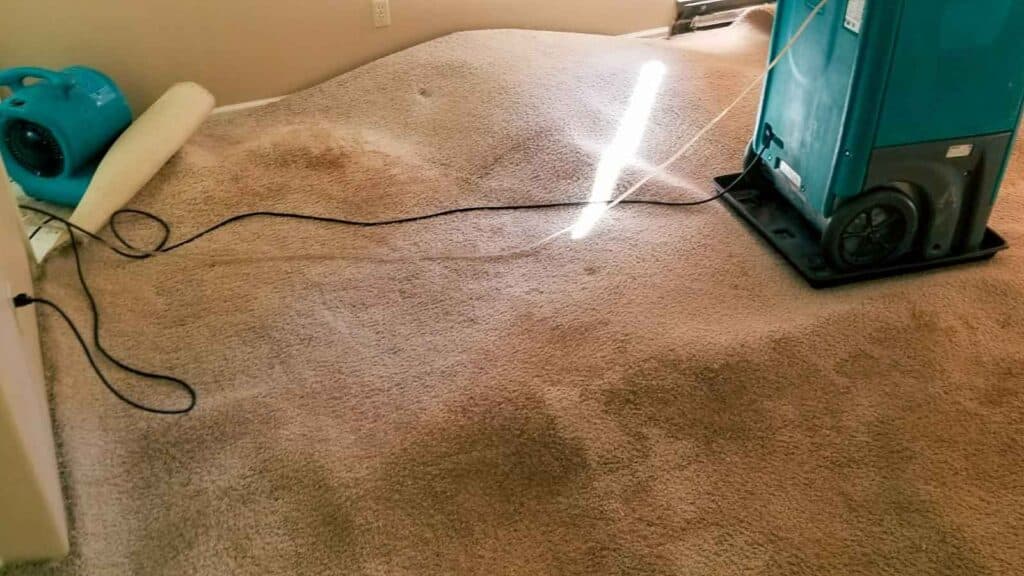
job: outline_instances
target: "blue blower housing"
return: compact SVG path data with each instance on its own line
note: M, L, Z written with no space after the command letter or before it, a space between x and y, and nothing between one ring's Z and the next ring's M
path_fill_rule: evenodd
M123 94L111 79L99 71L85 67L76 66L57 71L27 67L14 68L0 71L0 85L10 88L11 95L0 102L0 152L10 177L19 184L27 195L37 199L68 206L75 206L81 200L104 153L132 122L132 113ZM38 81L29 84L30 78Z

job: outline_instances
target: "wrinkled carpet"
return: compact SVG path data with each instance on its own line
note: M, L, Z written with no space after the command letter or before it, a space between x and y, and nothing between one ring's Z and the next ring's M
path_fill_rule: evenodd
M589 574L864 574L1015 574L1024 566L1024 168L1018 156L992 223L1018 248L989 263L822 292L812 291L720 203L689 209L643 206L617 207L583 240L562 239L527 253L492 258L470 255L522 248L574 222L579 209L479 213L375 230L267 221L242 223L170 255L141 262L121 261L94 243L84 246L84 265L103 312L103 335L109 348L137 365L181 375L200 391L199 409L185 417L146 416L116 401L95 379L71 335L53 314L40 314L72 527L73 553L63 563L10 569L8 574ZM212 119L131 204L168 217L178 238L243 210L276 209L372 220L463 206L585 199L647 61L667 66L638 156L621 177L619 190L659 162L721 110L762 68L768 39L764 13L726 29L673 42L520 31L463 32L393 55L267 107ZM709 193L709 177L738 168L758 104L755 94L667 175L641 191L641 198L695 199ZM40 294L63 304L83 324L88 314L66 249L49 261ZM174 391L117 377L135 397L171 406L183 400ZM153 230L126 224L137 237Z

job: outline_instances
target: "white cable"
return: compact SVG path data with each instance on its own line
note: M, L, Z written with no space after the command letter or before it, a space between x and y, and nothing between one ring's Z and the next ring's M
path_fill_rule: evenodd
M612 209L634 194L656 176L662 173L678 160L737 107L748 95L762 84L769 74L791 50L796 43L806 31L813 20L827 4L831 0L821 0L778 54L769 64L765 70L740 93L738 97L719 114L700 130L685 144L668 159L655 167L645 176L621 195L607 205L606 212ZM528 248L533 249L545 244L573 230L576 224L556 233Z
M657 175L673 164L689 150L713 128L717 125L737 107L748 95L762 84L770 72L775 68L794 46L810 25L813 20L830 0L821 0L801 25L793 36L763 72L741 92L738 97L689 141L667 160L657 166L648 174L610 204L608 208L611 209L636 192Z

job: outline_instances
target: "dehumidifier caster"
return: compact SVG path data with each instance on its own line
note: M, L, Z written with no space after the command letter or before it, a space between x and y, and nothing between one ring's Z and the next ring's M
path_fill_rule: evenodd
M743 182L735 186L740 174L725 175L715 179L716 187L729 207L755 230L815 288L825 288L989 259L1007 247L1007 243L994 231L987 229L981 244L977 249L954 253L946 257L927 259L920 254L926 218L909 197L891 188L876 189L849 201L833 216L832 243L837 247L846 229L850 246L844 250L856 253L857 240L865 237L863 227L875 226L875 236L896 249L873 249L886 256L882 265L855 267L855 262L843 261L844 268L837 267L823 248L823 234L759 171ZM891 220L883 214L896 215ZM905 228L897 222L908 222Z
M920 223L919 211L914 201L905 194L895 189L885 188L861 195L842 205L831 218L822 237L822 249L830 264L840 270L858 270L876 268L892 263L907 255L914 247Z

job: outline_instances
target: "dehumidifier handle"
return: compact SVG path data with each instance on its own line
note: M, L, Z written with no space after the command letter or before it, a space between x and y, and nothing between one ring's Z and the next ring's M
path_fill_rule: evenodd
M72 85L72 81L69 76L63 73L35 67L17 67L0 71L0 86L6 86L10 88L12 92L17 92L25 87L24 80L31 78L39 78L55 86L69 89Z

